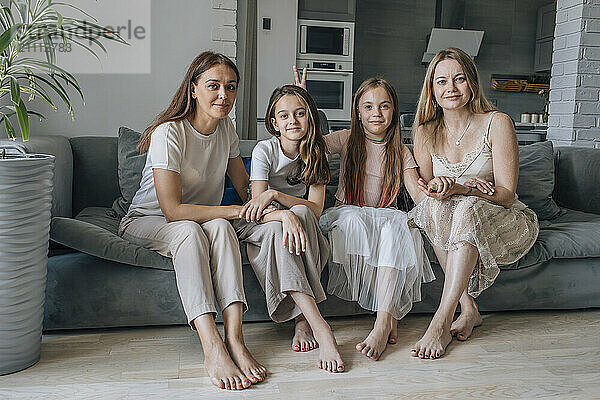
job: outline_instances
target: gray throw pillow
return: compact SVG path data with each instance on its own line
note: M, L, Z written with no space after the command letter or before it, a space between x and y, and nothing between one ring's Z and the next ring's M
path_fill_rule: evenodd
M146 154L139 154L136 147L141 135L137 132L125 127L120 127L118 137L118 177L121 196L116 199L111 207L117 214L120 219L126 214L133 198L139 188L143 170L146 160Z
M519 174L517 192L519 199L535 212L540 220L553 219L561 214L561 209L555 202L552 197L555 183L555 176L554 155L552 142L547 141L519 147Z

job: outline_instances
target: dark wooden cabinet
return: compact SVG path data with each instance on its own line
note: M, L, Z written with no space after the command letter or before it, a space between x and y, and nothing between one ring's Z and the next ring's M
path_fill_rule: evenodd
M355 22L356 0L299 0L298 7L298 18L303 19L307 19L331 21L346 21Z
M538 16L536 40L535 61L534 70L537 72L541 72L550 71L552 64L552 58L556 10L556 4L552 3L538 9Z

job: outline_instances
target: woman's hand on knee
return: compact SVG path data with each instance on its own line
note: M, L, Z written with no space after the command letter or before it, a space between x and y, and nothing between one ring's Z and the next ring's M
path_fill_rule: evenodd
M281 218L283 233L283 247L287 247L290 253L294 253L298 255L302 252L306 252L306 235L299 219L292 211L286 210L286 212L282 214L282 220Z

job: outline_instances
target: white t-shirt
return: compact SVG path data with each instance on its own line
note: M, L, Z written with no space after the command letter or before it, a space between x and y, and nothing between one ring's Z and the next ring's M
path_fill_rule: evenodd
M152 134L151 142L142 175L140 186L133 199L128 213L134 212L144 215L162 215L155 189L153 173L154 168L174 171L180 174L182 190L182 203L186 204L207 205L220 205L223 195L226 171L229 159L240 155L238 138L232 121L228 117L219 121L215 132L209 135L204 135L195 130L187 119L175 122L169 122L159 125Z
M253 150L252 156L250 180L254 181L258 180L263 181L268 181L268 188L273 189L292 196L301 197L305 195L307 187L302 183L291 185L287 182L287 177L295 172L299 155L293 159L288 158L282 151L279 140L275 137L258 142Z

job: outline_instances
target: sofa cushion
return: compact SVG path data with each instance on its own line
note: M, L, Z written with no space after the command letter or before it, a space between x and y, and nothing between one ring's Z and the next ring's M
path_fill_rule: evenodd
M551 219L561 215L561 208L555 203L552 197L555 182L554 165L554 156L552 142L547 141L519 147L519 174L517 192L519 199L535 212L540 220Z
M566 208L592 213L600 214L600 150L592 148L570 147L559 147L556 151L556 183L554 196L558 204Z
M118 137L87 136L69 138L73 154L72 208L72 217L87 207L110 207L113 202L120 194L117 170L117 159Z
M88 207L80 212L75 219L59 217L54 217L51 223L50 238L60 244L91 255L108 260L136 266L168 270L173 270L171 259L162 256L158 253L130 243L117 235L120 218L114 216L114 210L110 208L98 207Z
M540 233L537 242L541 244L548 253L551 258L563 259L566 258L579 258L600 257L600 215L567 209L563 209L564 213L551 221L544 221L541 225Z
M233 205L241 205L242 201L228 176L226 176L225 185L223 196L221 204L222 206ZM242 157L243 163L246 170L248 174L250 173L251 157Z
M552 220L546 220L540 221L540 231L537 240L529 252L517 262L506 266L502 266L501 269L518 269L530 267L554 259L600 258L600 215L567 209L562 209L561 215Z
M125 127L120 127L118 137L118 179L121 196L114 200L112 208L121 218L126 214L133 198L139 188L143 170L146 159L146 154L140 154L136 148L140 138L140 133Z

